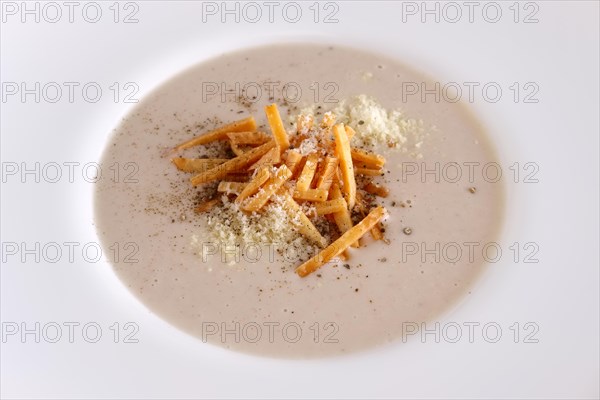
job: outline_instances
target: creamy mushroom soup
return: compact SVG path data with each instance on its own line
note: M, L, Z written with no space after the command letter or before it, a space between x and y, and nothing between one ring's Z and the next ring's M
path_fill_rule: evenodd
M487 258L492 256L503 213L503 187L496 177L498 163L484 130L462 103L422 92L435 87L433 82L394 59L349 48L311 44L291 44L254 48L222 55L188 69L156 89L123 120L109 140L101 163L113 170L97 183L95 209L97 232L119 278L150 311L202 341L239 351L274 357L321 357L363 350L402 338L403 330L439 316L467 295L485 268ZM221 125L253 114L261 131L270 133L263 107L276 102L287 127L292 130L295 116L308 106L318 120L326 110L346 110L359 137L364 121L352 115L357 100L366 98L400 117L402 141L385 142L387 131L360 137L386 158L385 174L375 179L390 190L388 196L377 200L388 212L383 226L387 243L365 236L359 248L350 248L347 261L333 260L304 278L293 271L303 260L296 248L280 244L240 243L236 247L216 240L204 214L193 212L207 185L191 186L189 175L174 168L168 149ZM185 150L186 157L211 157L229 150L220 142Z

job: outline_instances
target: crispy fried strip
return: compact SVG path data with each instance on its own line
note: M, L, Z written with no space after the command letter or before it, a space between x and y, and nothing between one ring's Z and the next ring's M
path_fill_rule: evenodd
M363 150L355 148L351 148L351 155L352 159L356 165L364 168L379 169L383 167L386 161L386 160L383 156L373 153L367 152Z
M318 159L318 153L311 153L307 158L304 166L301 173L296 182L296 187L299 192L305 192L309 189L315 173L317 165Z
M197 175L191 179L192 185L196 186L202 183L210 182L216 180L221 179L229 173L232 172L237 172L258 160L262 155L275 146L275 141L270 141L262 145L247 152L240 156L229 160L224 163Z
M315 172L311 181L309 188L311 187L315 188L317 187L317 183L321 178L324 172L325 167L324 162L320 161L320 156L316 159L318 160L316 165Z
M250 212L257 211L265 205L272 195L276 193L279 189L292 175L290 170L285 165L281 165L270 177L263 188L252 197L247 199L247 201L242 204L242 209Z
M216 198L203 202L205 203L202 203L193 210L198 213L210 211L218 202L219 204L220 199Z
M322 189L329 190L334 180L334 176L338 166L338 158L334 157L327 156L323 162L322 168L318 177L316 185L317 189Z
M288 149L290 144L287 132L286 132L277 107L276 104L272 104L265 107L265 111L268 121L270 127L275 140L281 152L283 152Z
M374 209L360 222L351 229L343 234L336 240L323 250L313 257L298 267L296 271L299 276L304 277L308 275L341 253L349 247L351 243L355 242L359 239L384 217L386 212L385 208L379 206Z
M349 142L354 137L356 133L354 129L347 125L346 124L345 129Z
M323 202L327 200L328 195L328 191L324 189L308 189L304 191L295 190L293 196L294 199L309 201L316 202Z
M286 152L285 157L285 163L288 168L292 171L292 179L295 178L296 174L300 169L301 163L303 156L296 150L290 150Z
M243 132L231 132L227 133L227 136L231 142L240 145L259 145L263 144L267 142L272 138L264 132L258 131L245 131Z
M389 189L383 186L369 182L369 183L365 185L364 190L369 193L381 197L387 197L389 194Z
M262 166L269 165L277 164L281 161L280 158L280 152L277 146L275 146L262 156L256 163L252 164L249 168L250 170L257 169Z
M350 210L355 206L356 185L349 141L343 124L334 125L333 131L336 145L336 153L338 157L343 185L342 190L347 203Z
M221 181L218 186L217 191L220 192L232 193L239 194L248 184L249 183L245 182Z
M326 243L325 239L312 223L286 189L282 188L278 191L279 195L283 196L286 207L284 207L294 221L298 220L298 229L300 233L307 237L307 238L321 247L325 247Z
M315 208L318 215L324 215L339 212L345 211L347 204L343 198L338 198L334 200L324 201L325 202L315 204Z
M232 151L236 156L240 156L244 154L247 151L248 147L249 146L244 145L244 148L240 145L231 141L229 143Z
M383 234L379 226L379 224L375 224L371 230L370 231L372 236L374 240L382 240L383 238Z
M203 172L208 170L227 161L227 159L205 158L206 159L184 158L178 157L171 160L178 170L185 172Z
M235 203L240 204L243 200L252 195L256 193L261 186L269 179L270 175L268 166L264 166L259 168L254 177L248 184L241 192L237 198L235 199Z
M355 174L357 175L372 176L380 176L384 173L382 169L376 169L357 167L355 165Z
M256 130L256 123L253 117L251 115L250 117L230 123L196 137L190 140L180 144L172 149L172 151L178 151L192 147L209 143L216 140L223 140L227 138L227 133L232 132L252 131Z
M348 210L346 202L337 183L334 183L330 189L330 193L329 194L330 200L342 199L345 204L344 210L339 212L333 213L333 217L336 224L341 234L342 234L351 229L353 225L350 214ZM352 243L352 247L359 248L359 243L358 242Z

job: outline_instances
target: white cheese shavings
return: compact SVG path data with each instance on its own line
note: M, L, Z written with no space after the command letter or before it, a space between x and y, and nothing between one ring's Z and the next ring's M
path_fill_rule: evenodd
M389 111L371 97L362 94L342 101L331 110L337 117L336 123L340 122L348 125L355 130L356 134L352 140L352 145L359 147L373 147L381 145L404 152L409 152L415 156L419 155L414 150L420 146L425 132L423 120L408 117L400 110ZM299 110L299 115L315 115L317 110L317 104ZM296 121L297 116L293 115L290 122Z
M302 156L306 156L312 153L317 152L318 148L318 139L314 136L316 135L309 134L307 138L301 142L300 146L299 146L298 150Z
M392 147L401 147L406 144L409 138L422 134L423 130L423 121L406 117L398 110L388 111L372 98L365 95L359 95L346 101L342 101L333 111L338 117L338 121L346 124L352 127L357 133L353 140L357 146L373 146L377 144L386 144Z
M270 246L277 251L284 251L288 254L293 254L300 260L306 259L313 255L316 249L298 230L299 219L291 218L289 214L283 207L283 199L278 196L272 196L270 203L265 206L262 212L247 213L242 211L237 204L224 195L222 199L222 205L214 208L206 214L209 238L201 238L193 234L191 242L192 246L199 249L199 255L205 258L207 249L214 250L215 245L223 249L244 248L251 246ZM228 250L225 255L230 264L232 265L235 254ZM217 256L220 261L221 252ZM205 246L208 242L212 246Z

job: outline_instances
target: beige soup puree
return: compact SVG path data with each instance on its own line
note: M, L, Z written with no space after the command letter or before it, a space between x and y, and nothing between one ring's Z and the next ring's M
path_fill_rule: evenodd
M311 44L295 44L256 48L223 55L187 70L159 87L122 121L104 151L102 165L119 165L119 179L102 179L97 185L95 207L97 230L107 254L115 254L115 245L120 251L113 261L114 270L126 286L152 311L178 328L209 343L244 352L277 357L320 357L363 350L401 338L404 327L436 318L467 294L485 268L484 245L495 241L503 212L503 190L500 182L495 182L495 155L480 126L461 104L407 93L427 79L392 59L352 49ZM389 111L398 110L406 119L402 131L407 140L393 147L378 142L374 149L386 157L385 175L376 180L390 189L389 197L377 201L389 211L384 224L388 244L365 237L362 248L351 249L348 261L331 262L303 279L293 271L303 260L285 244L262 247L261 251L240 242L238 248L222 245L208 229L206 216L192 211L203 195L204 186L191 187L189 174L176 170L164 150L221 125L253 114L261 130L270 132L263 109L266 104L277 103L287 127L300 109L312 105L318 121L326 110L348 104L360 94L372 99ZM185 150L185 157L215 156L219 150L219 144ZM354 120L358 132L366 121Z

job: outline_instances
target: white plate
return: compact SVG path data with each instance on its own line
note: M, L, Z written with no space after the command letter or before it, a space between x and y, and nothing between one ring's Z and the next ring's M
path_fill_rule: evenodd
M2 267L1 271L2 369L2 397L121 398L207 397L598 397L599 356L598 193L598 91L599 5L592 1L573 6L564 2L474 3L471 16L465 3L361 2L298 3L303 13L297 23L286 22L281 13L287 3L277 3L271 24L266 3L258 3L263 19L252 24L256 8L239 3L240 23L229 13L222 24L220 13L207 15L199 2L120 2L117 24L113 2L98 2L102 15L97 23L86 22L95 18L95 6L83 2L73 9L73 23L69 23L69 8L61 3L26 3L29 10L39 6L39 24L33 14L22 14L22 3L2 3L1 68L2 91L1 116L3 181L1 199ZM445 83L489 83L502 88L502 99L492 104L476 90L472 107L485 124L499 150L508 184L507 220L502 238L503 257L474 288L471 297L440 319L440 342L432 334L346 357L313 361L284 361L247 356L206 345L167 324L144 308L123 286L105 261L88 262L80 252L86 242L92 258L97 240L92 223L92 185L80 176L84 164L97 161L111 131L133 105L123 102L123 96L138 87L138 99L182 69L221 52L273 41L319 40L385 52ZM9 94L24 81L31 88L40 81L41 100ZM90 81L103 89L97 104L84 100L80 89ZM11 168L33 167L40 162L40 183L31 175L10 175ZM31 253L22 263L23 243L30 249L40 242L39 263ZM9 335L14 327L34 329L39 322L39 344L34 333ZM124 343L132 321L140 330L133 336L139 343ZM55 86L52 81L63 88L63 99L51 104ZM65 82L79 82L72 104ZM72 184L64 162L78 162ZM537 168L537 183L524 183L525 174ZM451 344L455 323L463 328L463 337ZM72 263L65 242L78 242ZM103 332L97 343L88 343L97 325ZM536 263L522 262L537 245ZM477 323L471 343L465 323ZM518 161L520 173L516 183L510 166ZM489 343L497 326L503 333L496 343ZM56 263L50 262L57 246L64 251ZM295 18L294 5L286 5L288 21ZM56 168L57 162L63 178L51 184ZM520 248L516 263L510 246L517 242ZM67 323L77 323L71 344ZM205 11L222 7L220 2L208 2ZM337 22L323 23L325 16L333 12ZM439 9L439 22L425 11ZM52 343L57 325L61 327L62 336ZM114 102L115 82L120 89L118 102ZM138 23L122 23L127 15ZM480 328L490 322L486 337ZM81 328L88 322L88 330L85 338ZM58 9L62 19L52 23ZM321 11L315 24L315 6Z

